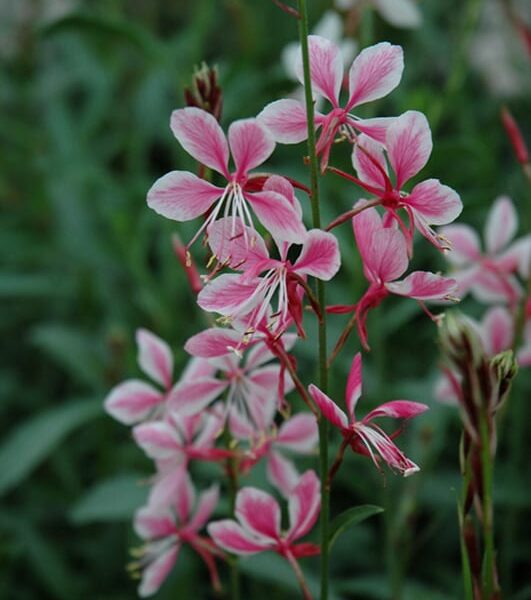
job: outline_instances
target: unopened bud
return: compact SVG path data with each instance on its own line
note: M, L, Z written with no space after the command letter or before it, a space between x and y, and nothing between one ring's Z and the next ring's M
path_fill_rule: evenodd
M495 408L499 408L500 406L508 397L512 381L516 375L518 370L518 366L512 350L508 350L494 356L491 360L490 365L494 375L498 388L498 396Z
M222 109L222 90L218 83L218 76L216 67L209 67L206 63L202 63L201 67L195 70L192 81L191 87L185 88L184 92L185 102L187 106L196 107L200 108L210 113L215 117L217 121L220 121Z

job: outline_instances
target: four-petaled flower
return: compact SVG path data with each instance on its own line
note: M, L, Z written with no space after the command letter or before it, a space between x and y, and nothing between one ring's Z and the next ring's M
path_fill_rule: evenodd
M405 476L415 473L420 468L403 454L393 441L400 430L391 435L386 434L374 421L381 417L388 417L402 419L407 419L417 416L429 408L425 404L404 400L397 400L385 403L370 412L361 420L357 420L354 413L357 402L361 396L362 386L362 367L361 356L359 352L354 358L349 375L346 388L346 402L347 414L331 399L312 383L309 387L309 391L324 417L333 425L339 429L343 437L343 452L347 445L351 447L354 451L371 457L376 467L380 469L380 463L382 459L390 468L399 472Z

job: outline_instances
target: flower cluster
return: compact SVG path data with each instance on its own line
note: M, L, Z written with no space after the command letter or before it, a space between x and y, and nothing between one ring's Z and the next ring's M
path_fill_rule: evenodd
M310 532L319 514L321 485L312 469L300 474L293 456L315 454L318 436L317 419L325 418L339 429L343 442L326 484L338 470L347 447L371 459L379 470L383 464L406 476L419 469L394 443L400 429L389 434L379 424L380 418L409 419L425 411L426 405L401 399L383 404L358 421L353 413L361 392L361 354L355 356L346 386L346 414L318 386L302 384L293 350L297 341L305 337L304 315L323 321L326 312L352 313L358 329L361 344L368 350L367 313L391 294L414 298L434 320L425 302L455 298L457 281L427 271L413 271L404 277L413 255L415 230L441 250L448 250L450 237L433 229L452 222L461 211L461 201L454 191L433 178L409 187L407 183L423 169L432 151L431 131L425 116L412 110L400 116L363 119L355 114L356 108L390 94L400 82L403 69L403 49L385 42L364 49L349 66L347 99L341 95L344 67L338 46L316 35L308 37L312 91L315 100L329 106L316 113L317 151L323 173L334 172L363 190L365 197L343 211L327 229L307 228L296 190L309 191L301 183L262 168L279 143L299 143L308 137L306 106L294 99L278 100L266 106L258 116L233 122L225 135L215 115L196 105L174 110L170 126L181 147L197 161L199 176L189 171L173 171L159 178L148 191L147 206L173 221L202 220L185 246L175 237L173 245L201 309L218 319L186 342L184 348L191 358L180 378L174 382L172 354L167 344L151 332L140 330L137 336L139 366L156 385L131 379L113 389L104 403L109 414L132 428L133 439L155 464L148 504L138 512L134 525L145 543L133 568L141 573L140 595L154 594L170 570L182 545L187 544L206 562L214 588L219 586L215 559L226 559L226 552L241 555L273 550L290 562L306 597L310 597L297 559L320 552L319 545L297 541ZM311 279L327 282L335 277L341 266L340 246L331 229L350 220L369 288L356 303L325 307L314 292ZM195 500L195 484L202 479L201 462L214 462L232 491L233 518L212 522L220 489L213 485ZM255 487L238 488L240 480L264 460L269 481L289 505L289 529L281 527L281 509L272 495ZM352 157L352 174L331 167L333 145L342 140ZM202 238L210 253L205 269L197 268L191 254L192 244ZM288 396L296 391L311 411L293 413L296 406ZM294 60L294 73L304 82L300 49ZM221 106L220 91L216 87L216 102Z

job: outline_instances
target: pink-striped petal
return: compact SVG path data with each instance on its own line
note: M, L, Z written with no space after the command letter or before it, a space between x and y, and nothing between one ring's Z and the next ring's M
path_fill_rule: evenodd
M488 303L495 303L499 302L513 304L522 296L522 287L514 275L496 272L482 268L478 268L474 278L469 287L473 295L479 302Z
M173 458L166 461L159 461L158 465L164 464L165 462L169 463L168 467L164 467L157 475L153 483L149 494L148 505L155 510L166 510L171 507L172 511L180 487L184 472L187 466L183 456L183 462L175 465Z
M227 386L227 380L220 380L213 378L205 377L191 381L187 381L177 384L171 391L168 398L168 408L183 416L189 416L198 414L200 412L221 395Z
M308 389L311 396L317 405L323 416L331 423L340 429L347 428L349 423L347 416L335 403L332 399L331 399L312 383Z
M251 310L255 302L258 302L260 298L257 293L257 284L257 280L242 282L240 275L230 274L222 274L206 285L198 295L197 301L199 306L204 310L217 313L228 316L235 313L242 314Z
M272 541L276 541L280 535L281 515L280 507L274 498L269 494L253 487L244 487L238 493L236 499L235 516L245 529L264 542Z
M301 253L294 266L293 270L301 274L312 276L325 281L328 281L334 277L339 269L341 261L337 239L330 233L316 229L312 229L308 233L303 245Z
M208 358L212 358L221 356L232 353L232 349L236 347L241 339L241 333L233 330L215 327L205 330L193 336L187 340L184 346L185 351L195 357Z
M413 298L419 300L434 300L451 299L456 296L458 289L458 285L455 279L447 278L430 272L422 271L415 271L401 281L386 283L386 288L391 292L398 295Z
M148 191L147 200L147 205L157 213L167 218L178 221L189 221L207 212L211 205L223 194L223 190L199 178L191 173L183 171L171 171L157 180Z
M286 499L292 493L299 480L300 476L293 462L272 449L269 454L267 465L267 477L270 483L276 487Z
M413 208L415 212L420 213L427 223L435 225L445 225L452 222L458 217L462 210L462 203L458 194L451 188L442 184L437 179L429 179L415 186L409 196L403 200L405 203Z
M361 256L365 275L369 281L373 282L377 281L377 275L366 268L366 264L371 261L372 238L376 232L383 228L382 220L378 212L375 208L366 208L352 219L353 230L357 246ZM368 201L360 200L353 207L357 208Z
M175 544L159 556L143 571L141 581L138 590L138 595L142 598L151 596L155 594L169 574L177 559L180 546Z
M346 401L347 413L352 423L355 419L355 407L361 395L362 389L362 360L361 353L357 353L354 358L352 363L347 382L346 393Z
M219 487L217 484L213 484L212 486L200 494L196 510L191 520L189 521L187 529L190 531L196 532L203 528L206 523L208 522L218 503L219 499Z
M254 267L270 258L264 241L260 234L249 227L242 224L241 220L235 220L230 217L218 219L210 226L208 232L208 242L213 254L220 263L225 264L234 270L245 270Z
M390 126L387 131L386 144L390 164L396 174L396 188L401 189L404 183L419 172L426 164L432 151L433 146L430 127L425 115L417 111L408 111L398 117Z
M341 53L336 44L323 37L315 35L309 35L308 40L311 84L313 92L328 99L334 106L338 105L339 94L343 77L343 63ZM295 65L295 72L300 82L304 85L304 78L302 58L301 52L299 51Z
M175 525L168 510L166 509L160 510L148 505L138 510L135 515L134 522L134 529L136 534L144 540L151 540L166 537L175 533L176 529Z
M166 388L170 386L172 382L173 364L173 356L169 345L163 340L146 329L138 329L136 333L136 340L138 348L138 354L137 359L140 367L144 373Z
M445 227L439 232L450 242L452 249L446 256L449 262L457 266L464 266L478 261L481 257L480 243L478 235L472 228L467 225L458 224Z
M252 118L235 121L230 125L228 132L228 140L233 159L237 170L236 177L243 177L251 170L265 162L273 152L275 147L275 142L270 132L260 122Z
M404 236L400 231L389 228L384 228L374 233L370 238L370 241L365 249L364 266L364 272L370 274L369 280L383 283L390 282L401 276L408 267L407 245ZM355 229L357 233L356 240L359 236L359 226ZM355 217L356 220L363 215L366 211Z
M279 240L299 244L303 242L307 233L300 216L295 209L284 196L276 192L264 190L266 191L254 193L245 193L245 198L252 206L255 213L262 224L276 240Z
M127 380L112 389L104 401L105 411L118 421L124 424L129 425L139 422L148 416L154 407L160 404L164 401L164 396L156 389L150 385L140 380Z
M494 255L501 251L515 236L518 226L518 218L513 204L510 198L506 196L501 196L496 199L489 212L486 223L484 233L486 249L490 255Z
M493 356L510 348L513 340L514 320L508 310L504 307L493 307L487 311L481 323L480 329L480 333L484 346L485 351L489 356Z
M180 448L175 432L166 422L160 421L148 423L138 425L133 428L132 433L135 441L151 459L161 459L174 457L179 452Z
M313 470L307 470L300 478L298 483L290 496L288 505L290 528L287 535L289 540L292 541L302 537L311 530L317 519L320 511L321 503L320 483L318 478Z
M192 508L195 504L195 497L196 499L195 489L190 476L184 468L179 470L181 476L176 495L174 499L174 504L180 524L186 524L190 519Z
M353 166L357 173L359 178L364 182L383 191L386 187L387 166L383 146L363 133L358 138L358 142L353 146L352 159Z
M377 117L379 118L361 119L354 119L350 120L350 124L357 130L380 143L385 144L388 129L395 119L394 117Z
M192 381L198 378L214 376L216 368L210 361L197 357L191 357L181 375L180 382L187 381Z
M527 280L529 276L529 270L531 263L531 235L526 236L518 239L500 254L496 257L495 262L497 268L506 273L511 272L517 272L523 280Z
M314 450L318 440L318 430L315 417L309 414L296 414L282 424L275 440L275 446L280 446L299 453L308 453Z
M410 419L426 411L429 407L426 405L421 403L405 400L395 400L383 404L368 413L363 419L363 423L367 423L372 420L379 417L386 417L406 419Z
M239 524L232 520L227 519L208 524L207 531L216 544L223 549L234 554L241 555L250 555L265 551L272 546L271 542L257 540L244 530Z
M348 110L356 106L384 97L397 87L401 79L404 66L403 53L401 46L392 45L387 42L383 42L363 49L353 62L349 72L349 93Z
M302 218L302 207L295 195L293 186L287 178L277 175L271 175L266 181L263 187L264 190L276 192L284 196L295 209L300 218Z
M200 163L215 170L228 178L228 170L229 148L225 135L213 115L201 109L194 107L187 107L173 111L170 123L172 131L185 150Z
M257 117L257 118L270 132L276 142L286 144L298 143L306 139L308 135L306 112L304 105L299 101L292 99L283 99L271 103L266 106Z

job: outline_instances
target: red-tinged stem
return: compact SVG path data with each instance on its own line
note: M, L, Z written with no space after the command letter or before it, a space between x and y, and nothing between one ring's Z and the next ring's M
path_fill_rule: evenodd
M286 558L290 564L294 572L302 591L304 600L313 600L312 596L309 590L303 573L297 561L293 555L289 550L285 555Z
M330 490L333 478L337 472L341 465L344 457L344 454L352 438L351 436L344 438L336 456L335 460L329 472L327 481L327 485Z
M313 401L299 377L295 368L287 352L279 345L277 345L274 351L277 357L288 371L294 383L295 387L302 399L314 415L318 418L319 413Z
M279 0L272 0L273 3L279 8L291 16L295 17L296 19L300 19L301 17L300 13L296 9L285 4Z
M338 226L351 219L365 210L369 208L377 206L381 204L381 199L377 198L370 201L363 205L355 207L351 210L344 213L335 219L326 227L326 231L330 231L334 228Z
M357 314L355 311L353 315L347 324L336 344L329 358L327 363L329 368L345 344L350 334L356 323L357 319Z
M358 178L335 167L328 166L327 171L331 172L340 176L347 180L352 182L361 187L366 191L376 196L382 195L382 190L378 188L372 186L364 182Z

